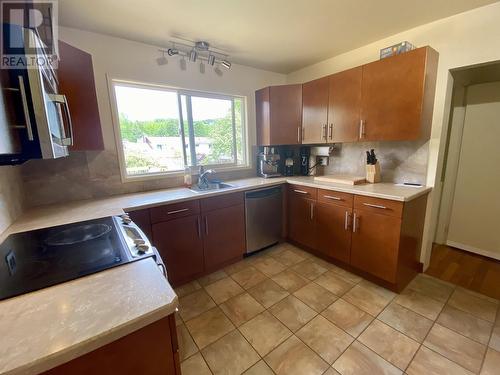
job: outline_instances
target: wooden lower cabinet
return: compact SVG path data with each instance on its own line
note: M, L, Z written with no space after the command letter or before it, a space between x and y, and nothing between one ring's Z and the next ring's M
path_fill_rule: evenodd
M312 249L316 248L316 239L314 215L314 206L315 202L312 200L303 198L290 193L288 203L288 236L295 242Z
M203 273L204 269L204 256L201 226L201 219L199 215L195 215L158 223L152 224L152 240L166 265L168 277L171 284L177 285L190 280Z
M363 210L355 209L353 217L353 227L351 251L351 265L359 269L390 283L396 283L397 267L401 226L401 219L398 217L374 213Z
M208 272L235 260L241 259L245 251L245 230L244 207L243 203L237 205L214 210L202 214L204 235L203 233L203 242L205 263L205 267Z
M348 264L350 260L351 244L351 225L352 209L333 204L323 203L315 203L315 213L316 249L325 256L331 257Z
M45 375L86 375L90 374L101 375L115 374L126 375L180 375L179 348L177 339L175 318L172 314L108 344L43 373Z

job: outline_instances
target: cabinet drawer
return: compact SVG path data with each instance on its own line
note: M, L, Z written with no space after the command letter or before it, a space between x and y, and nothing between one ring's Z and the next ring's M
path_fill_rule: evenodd
M202 199L200 204L202 212L212 211L212 210L224 208L233 206L244 203L244 192L237 192L235 193L230 193L208 198Z
M151 219L151 223L156 223L160 222L167 221L178 218L198 214L200 211L200 205L198 200L189 201L176 203L152 208L150 211Z
M293 185L289 185L289 191L290 195L294 196L298 196L309 199L316 200L317 194L317 189L315 188L304 186L299 185L295 185L291 184Z
M355 195L354 200L354 209L361 209L366 211L385 215L398 217L402 217L404 202L395 201L391 200L378 198Z
M353 205L353 195L348 193L333 191L332 190L318 189L317 192L317 198L318 202L333 203L342 206L351 208Z

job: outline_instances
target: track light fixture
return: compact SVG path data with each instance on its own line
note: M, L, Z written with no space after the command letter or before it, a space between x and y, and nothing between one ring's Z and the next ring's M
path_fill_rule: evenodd
M210 46L209 42L203 41L198 41L196 42L187 40L186 43L177 42L172 41L172 47L165 50L160 49L162 56L156 59L157 65L164 65L168 63L165 54L171 57L177 55L181 58L180 65L181 70L187 70L187 60L190 62L195 62L200 60L199 70L201 74L205 73L205 62L210 66L215 66L214 71L218 76L222 76L223 73L219 66L222 66L226 69L230 69L232 65L228 59L228 55L221 50Z

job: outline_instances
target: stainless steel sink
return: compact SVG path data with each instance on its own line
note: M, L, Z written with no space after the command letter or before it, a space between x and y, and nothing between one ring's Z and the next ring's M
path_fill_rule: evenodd
M206 184L201 186L197 185L193 185L190 189L192 191L198 193L207 191L220 190L230 188L235 186L230 184L224 183L210 183L210 182Z

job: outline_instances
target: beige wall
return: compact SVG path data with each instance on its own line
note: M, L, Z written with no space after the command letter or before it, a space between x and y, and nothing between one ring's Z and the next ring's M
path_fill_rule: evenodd
M23 199L21 177L19 167L1 166L0 169L0 236L12 223L15 219L21 215L23 207Z
M303 82L379 59L379 49L406 40L418 46L430 45L440 53L431 139L428 143L429 157L427 172L427 184L434 187L428 205L424 243L421 259L427 266L428 263L437 220L438 204L437 200L440 196L441 182L435 177L440 175L442 160L443 129L448 125L449 112L452 89L452 82L449 69L492 61L500 60L500 2L418 27L378 41L346 53L339 55L287 75L287 83Z
M133 81L167 85L174 87L245 96L247 100L247 116L250 146L255 144L255 90L269 85L284 84L286 79L285 75L234 64L230 70L224 70L224 75L220 78L207 65L205 74L200 74L198 64L187 64L187 71L180 71L179 58L170 58L167 66L157 66L155 59L160 56L158 47L70 28L60 27L59 32L60 39L92 54L99 110L106 150L102 152L82 152L72 153L70 157L58 160L33 160L25 164L22 168L26 192L27 204L31 206L131 192L178 186L182 184L182 177L174 177L135 182L122 183L117 158L108 88L107 77ZM256 174L252 168L245 171L222 174L222 178L238 178Z
M467 87L465 116L458 170L447 239L447 244L466 250L500 259L500 233L498 232L500 212L500 151L498 146L500 142L500 82L494 82L471 86Z

